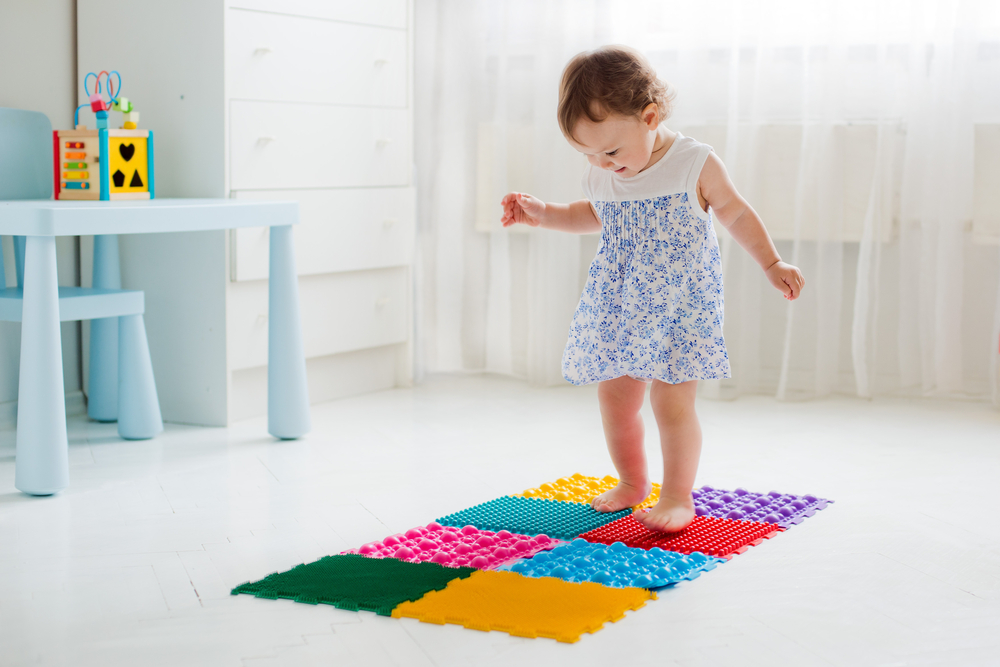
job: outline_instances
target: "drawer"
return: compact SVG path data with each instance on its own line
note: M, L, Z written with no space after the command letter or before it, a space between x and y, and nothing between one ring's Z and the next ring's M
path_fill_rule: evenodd
M410 118L407 110L364 108L233 100L230 104L230 158L231 190L398 186L409 186L411 171L411 139Z
M309 358L403 342L409 338L409 268L387 269L303 277L298 280L305 356ZM268 341L268 281L229 283L227 294L227 344L230 370L266 366Z
M299 276L386 267L412 264L415 240L415 190L411 188L372 188L355 190L294 190L238 191L233 193L234 198L253 200L295 200L299 202L300 222L294 229L296 265ZM233 230L231 251L232 279L238 281L264 279L268 277L269 249L269 228L245 228Z
M407 106L407 33L399 30L297 17L236 10L227 12L226 35L228 96L232 98L259 100L361 105L403 108Z
M332 20L391 27L405 30L407 23L407 0L229 0L225 5L230 7Z

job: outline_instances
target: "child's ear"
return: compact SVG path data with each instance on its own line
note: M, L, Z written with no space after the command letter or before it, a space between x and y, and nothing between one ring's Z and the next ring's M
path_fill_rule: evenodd
M643 110L641 116L643 123L651 130L655 130L659 124L659 111L656 103L649 103Z

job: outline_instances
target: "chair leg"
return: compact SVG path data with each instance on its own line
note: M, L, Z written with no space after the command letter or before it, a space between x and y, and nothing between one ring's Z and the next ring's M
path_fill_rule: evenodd
M129 440L148 439L163 431L163 423L156 390L143 317L139 315L119 316L118 357L119 384L118 389L118 432L121 437Z
M87 411L90 418L99 422L115 422L119 417L118 406L119 398L118 394L119 376L118 368L119 352L118 348L119 328L119 318L103 318L91 320L90 333L88 397Z
M14 236L13 240L15 260L15 274L18 287L24 288L24 272L26 248L26 236Z
M119 327L118 318L104 318L91 321L90 336L90 357L88 391L88 416L95 421L112 422L118 420L118 335ZM94 288L121 289L121 281L119 253L117 235L94 235L93 284Z

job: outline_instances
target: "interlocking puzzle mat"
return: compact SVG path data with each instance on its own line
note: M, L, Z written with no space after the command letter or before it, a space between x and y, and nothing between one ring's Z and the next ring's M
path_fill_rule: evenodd
M452 580L467 577L478 570L471 568L444 567L434 563L410 563L394 559L375 559L357 555L338 555L325 557L312 563L299 565L286 572L272 574L259 581L242 584L231 591L232 595L249 594L268 599L282 598L310 604L329 604L342 609L371 611L388 617L399 603L419 599L428 592L443 589Z
M733 491L718 489L706 485L692 492L696 508L696 514L738 520L744 519L764 523L776 524L786 529L805 520L834 501L818 498L810 494L800 496L772 491L766 494L750 492L742 488L738 488Z
M562 501L590 504L591 500L597 496L612 489L618 484L619 480L612 476L608 475L602 478L585 476L580 473L576 473L568 478L560 478L553 482L543 484L536 488L528 489L519 494L512 494L519 497L543 498ZM654 506L659 498L661 485L653 482L651 495L634 508L645 508Z
M612 587L658 588L673 585L683 580L693 580L706 571L714 569L723 559L707 556L701 553L687 555L654 547L648 550L626 546L620 542L609 545L591 543L578 537L572 543L559 546L551 551L538 554L530 559L517 561L509 567L510 571L530 577L554 577L573 582L588 581Z
M438 523L448 526L461 526L470 525L482 530L498 531L505 530L514 533L529 535L542 534L562 540L572 540L582 534L631 514L631 508L612 513L600 513L585 504L537 498L505 496L439 519Z
M599 631L607 621L614 622L624 617L625 611L640 609L648 599L655 599L655 593L639 588L613 588L590 582L573 583L550 577L531 578L512 572L478 571L470 577L452 582L443 590L429 593L418 601L402 603L391 613L394 618L406 617L437 624L449 623L483 631L497 630L521 637L546 637L569 643L578 641L581 634Z
M450 567L466 566L479 569L492 569L522 558L528 558L541 551L553 548L561 543L544 535L532 536L512 533L506 530L495 532L481 530L469 525L462 528L432 522L425 527L415 527L402 534L393 535L379 542L368 543L359 548L343 552L378 558L390 557L414 563L427 561Z
M802 521L833 502L810 495L762 494L739 488L732 492L705 486L693 492L697 515L689 527L674 533L655 533L638 524L630 509L604 514L590 508L589 500L619 483L615 477L587 477L578 473L521 493L500 498L375 542L234 588L232 594L246 593L265 598L285 598L313 604L324 603L351 610L369 610L384 615L413 617L431 623L451 623L482 630L498 630L525 637L546 637L573 643L585 632L593 632L657 597L649 590L696 578L725 560ZM654 484L653 492L638 508L649 508L658 500L660 487Z
M630 515L580 536L587 541L605 544L620 542L627 546L649 549L655 547L684 554L699 552L711 556L727 559L775 535L785 529L774 525L704 516L697 516L689 526L679 532L667 533L649 530Z

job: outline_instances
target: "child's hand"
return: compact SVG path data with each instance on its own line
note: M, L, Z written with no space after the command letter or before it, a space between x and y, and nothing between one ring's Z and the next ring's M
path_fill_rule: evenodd
M525 193L509 193L502 199L503 213L501 221L504 228L515 224L526 224L533 227L539 226L546 207L545 203Z
M804 285L804 279L800 270L796 267L779 260L766 269L765 274L768 279L773 286L784 294L785 298L790 301L794 300L799 297L801 290Z

